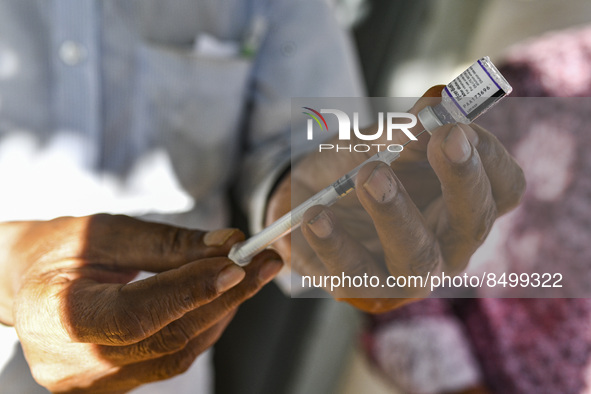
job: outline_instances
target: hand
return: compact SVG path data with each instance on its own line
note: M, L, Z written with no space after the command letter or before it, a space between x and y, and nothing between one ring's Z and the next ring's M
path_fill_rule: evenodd
M226 229L207 233L140 221L124 216L98 215L84 218L61 218L47 222L6 223L0 226L0 239L13 241L3 260L3 268L13 280L2 285L12 300L12 313L0 315L4 322L14 324L33 375L39 383L54 392L123 392L147 382L165 379L185 371L199 354L215 343L231 319L237 306L254 294L278 272L282 264L275 252L267 251L258 255L246 269L238 267L225 257L232 245L245 237L238 230ZM140 269L160 273L147 279L128 283Z
M281 255L299 272L306 275L360 275L377 276L384 285L388 276L419 276L434 275L442 271L449 275L457 274L465 268L472 254L483 243L495 219L517 205L524 191L525 182L522 170L492 134L477 125L467 125L446 125L435 130L431 138L424 134L415 142L411 142L391 166L378 162L369 163L362 168L356 180L356 191L330 208L319 206L311 208L304 217L301 232L293 232L291 242L287 236L275 245ZM291 208L291 200L302 202L377 152L359 153L338 152L333 151L314 152L297 164L273 193L266 221L271 223ZM384 312L415 298L428 296L428 290L408 286L404 288L338 288L333 294L368 312ZM417 102L410 112L416 115L424 106L438 104L442 87L435 87ZM409 139L401 133L395 134L399 141L379 141L383 143L404 143ZM412 131L416 135L423 128L418 124ZM352 144L365 142L351 140Z

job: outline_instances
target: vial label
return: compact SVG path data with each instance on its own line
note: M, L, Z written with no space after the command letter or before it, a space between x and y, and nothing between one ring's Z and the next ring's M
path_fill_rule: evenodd
M471 121L490 106L496 101L506 95L506 93L487 70L480 59L446 86L445 90L453 102L464 115Z

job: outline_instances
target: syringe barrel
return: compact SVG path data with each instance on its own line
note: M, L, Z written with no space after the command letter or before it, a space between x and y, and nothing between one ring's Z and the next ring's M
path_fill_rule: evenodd
M310 208L316 205L321 205L330 206L353 190L355 179L362 166L371 161L375 161L379 160L389 164L400 156L400 152L382 151L373 156L355 168L335 182L311 197L264 229L247 240L236 244L231 249L229 255L230 259L240 266L244 266L248 264L254 256L262 251L278 239L300 226L304 213Z
M316 205L331 205L338 200L339 196L332 185L330 185L307 200L277 220L272 224L260 232L243 242L235 244L232 248L228 257L240 266L244 266L248 264L254 256L262 251L275 241L298 227L301 223L304 213L310 208Z

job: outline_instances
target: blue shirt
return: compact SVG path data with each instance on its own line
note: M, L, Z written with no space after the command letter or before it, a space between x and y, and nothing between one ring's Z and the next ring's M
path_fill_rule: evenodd
M240 180L239 193L252 218L260 219L269 190L277 174L289 161L290 97L359 96L363 92L349 41L334 20L327 1L315 0L0 0L0 182L3 188L0 220L25 219L47 219L63 215L83 215L101 211L143 215L178 224L209 229L228 225L227 188ZM13 347L0 343L9 354Z
M76 164L100 181L89 190L104 197L102 203L90 204L88 213L77 202L69 205L80 207L79 212L55 211L45 197L19 199L21 206L40 204L48 214L45 218L61 215L91 213L98 210L142 214L153 212L169 213L164 220L197 227L215 228L227 224L224 196L228 186L238 179L245 180L242 196L251 197L289 150L290 97L325 96L357 96L362 92L348 42L334 21L326 2L314 0L184 0L162 1L106 0L5 0L0 3L0 57L9 69L0 75L0 142L10 135L26 132L39 143L39 150L51 146L59 134L82 153ZM214 50L198 49L205 36L221 46L234 46L237 52L220 56ZM141 194L156 195L150 202L140 202L135 210L128 207ZM45 181L53 175L33 170L22 176L34 184L36 175L42 173ZM254 54L244 55L242 50L254 37L258 48ZM110 202L113 194L128 198L124 208ZM149 185L150 174L159 172L168 180ZM116 185L117 192L103 192L105 179ZM177 192L158 197L166 183ZM93 200L79 190L73 194L78 200ZM18 215L12 207L10 218ZM57 173L52 177L68 177ZM24 212L21 219L31 215Z

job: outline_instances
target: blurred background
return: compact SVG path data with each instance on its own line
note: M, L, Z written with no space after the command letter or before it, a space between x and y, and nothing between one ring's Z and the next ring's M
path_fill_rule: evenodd
M489 55L495 63L501 62L504 56L515 44L556 31L581 27L591 22L591 0L333 0L336 17L350 33L357 49L369 96L417 97L434 84L445 84L480 57ZM216 346L216 385L218 393L304 393L371 394L399 392L371 365L362 349L362 331L366 323L364 316L345 304L327 299L289 299L282 296L280 290L271 285L242 307L226 334ZM255 340L244 341L244 337L264 339L273 345L262 348Z

